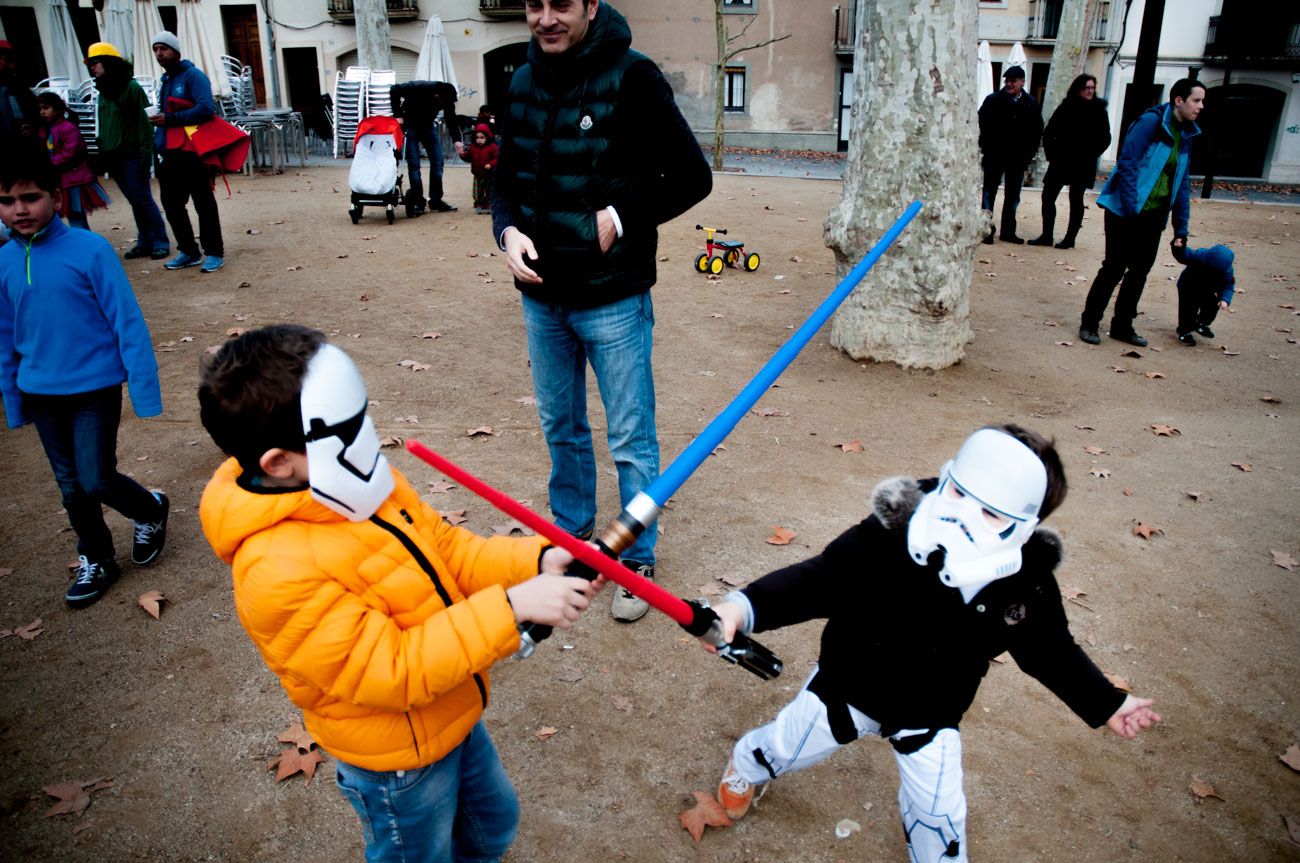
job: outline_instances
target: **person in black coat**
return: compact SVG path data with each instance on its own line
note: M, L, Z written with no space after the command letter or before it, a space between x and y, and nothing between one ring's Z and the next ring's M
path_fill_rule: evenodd
M979 111L979 147L982 153L983 179L982 209L992 212L995 205L998 187L1005 175L1005 195L1001 219L1001 239L1012 243L1025 243L1016 234L1015 212L1018 206L1024 174L1030 161L1036 153L1042 133L1042 121L1040 107L1034 98L1024 91L1025 75L1022 67L1014 65L1005 70L1005 88L986 97ZM992 243L997 231L990 231L984 242Z
M1068 186L1070 210L1067 232L1055 248L1068 249L1073 247L1083 219L1085 190L1094 187L1098 159L1109 145L1111 137L1106 101L1096 97L1097 82L1095 77L1087 73L1077 76L1071 84L1066 97L1053 114L1043 137L1043 144L1048 164L1042 196L1043 229L1040 236L1029 241L1030 245L1053 246L1056 209L1055 203L1062 186Z

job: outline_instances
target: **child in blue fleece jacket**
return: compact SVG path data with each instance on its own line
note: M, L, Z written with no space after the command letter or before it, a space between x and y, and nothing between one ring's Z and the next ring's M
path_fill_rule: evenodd
M116 442L122 404L121 384L126 381L137 416L156 417L162 410L158 372L150 335L128 279L110 243L96 233L70 229L57 217L61 199L59 178L42 143L21 138L6 142L0 152L0 217L10 230L12 240L0 249L0 390L8 426L14 429L33 421L54 473L72 527L77 536L80 565L64 600L75 609L95 603L119 576L112 539L100 506L106 504L136 522L132 561L144 567L155 562L162 552L168 513L167 496L149 491L116 470Z
M1177 283L1178 299L1177 337L1183 345L1194 346L1196 342L1193 331L1207 338L1214 338L1214 332L1210 327L1220 310L1227 310L1235 294L1234 251L1223 245L1219 244L1208 248L1193 249L1172 245L1174 257L1186 266Z

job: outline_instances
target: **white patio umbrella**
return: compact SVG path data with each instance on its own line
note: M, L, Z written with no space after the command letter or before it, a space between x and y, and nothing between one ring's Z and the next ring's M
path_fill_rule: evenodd
M135 0L133 38L130 44L117 46L132 63L135 77L158 78L163 73L153 57L151 41L154 35L163 30L163 25L155 0ZM151 100L156 97L157 92L147 92Z
M1025 69L1027 62L1027 57L1021 42L1015 42L1011 49L1007 60L1003 68L1003 73L1009 66L1018 65Z
M214 97L223 98L231 96L232 90L226 78L221 58L222 51L209 34L200 5L200 0L179 0L178 36L182 47L182 57L190 61L208 76Z
M442 22L439 16L431 16L428 20L424 37L418 57L415 75L416 80L443 81L459 89L459 85L452 62L449 47Z
M103 41L110 43L120 50L130 63L134 47L135 12L133 0L107 0L102 11L101 37Z
M65 0L50 0L49 6L50 28L50 43L47 47L47 68L50 77L65 77L74 82L80 82L86 77L81 50Z
M981 41L978 48L977 56L978 60L977 71L977 101L981 103L989 95L994 92L993 72L990 46L988 41Z

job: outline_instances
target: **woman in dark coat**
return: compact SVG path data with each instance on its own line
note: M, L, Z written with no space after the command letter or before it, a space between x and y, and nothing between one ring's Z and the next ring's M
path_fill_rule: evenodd
M1066 234L1055 246L1060 249L1072 249L1083 219L1085 190L1093 187L1096 174L1097 160L1109 145L1111 138L1106 100L1096 97L1096 77L1085 72L1074 79L1065 98L1053 114L1043 137L1043 145L1049 165L1045 176L1042 197L1042 213L1043 227L1041 236L1029 241L1029 245L1052 246L1056 209L1055 202L1063 185L1069 187L1069 222Z

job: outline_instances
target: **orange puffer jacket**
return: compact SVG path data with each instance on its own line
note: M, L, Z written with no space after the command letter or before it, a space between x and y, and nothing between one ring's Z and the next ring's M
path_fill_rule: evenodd
M205 535L220 558L232 565L236 611L245 629L295 705L303 709L306 728L324 749L347 764L378 771L412 769L436 762L465 739L482 714L488 698L487 668L516 651L520 640L504 589L536 575L545 540L538 538L481 537L446 523L394 469L395 490L368 522L353 523L312 499L309 491L251 488L237 481L242 470L232 458L219 468L203 493L200 515Z

